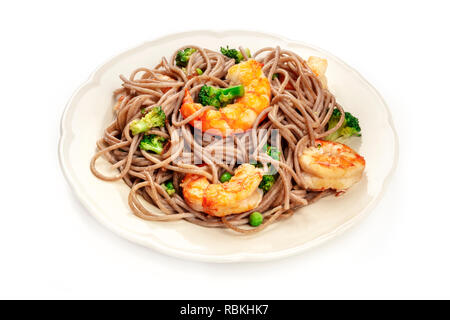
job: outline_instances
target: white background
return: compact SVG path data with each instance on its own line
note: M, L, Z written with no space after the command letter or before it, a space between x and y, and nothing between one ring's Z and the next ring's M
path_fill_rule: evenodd
M266 1L77 1L3 1L0 10L1 47L0 52L0 112L2 139L1 147L0 298L220 298L224 299L301 298L450 298L450 278L449 141L450 103L448 74L450 70L449 32L450 28L447 1ZM379 90L390 107L400 140L400 158L397 170L382 201L363 222L337 238L304 254L267 263L225 264L221 265L184 261L159 254L117 237L95 221L72 194L59 168L57 156L60 117L68 99L96 68L108 59L129 48L170 33L198 29L247 29L272 33L319 46L341 58L356 69Z

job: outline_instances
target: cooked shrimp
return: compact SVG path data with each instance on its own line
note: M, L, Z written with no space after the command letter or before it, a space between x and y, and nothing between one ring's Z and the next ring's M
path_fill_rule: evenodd
M251 59L232 66L228 71L227 78L231 81L229 86L243 85L245 89L245 95L236 99L235 102L217 110L207 110L200 116L190 122L191 125L197 127L203 131L209 130L212 133L227 136L234 133L239 133L251 129L257 117L263 110L269 106L270 102L271 91L269 81L263 74L261 68L261 64ZM203 107L201 104L194 102L188 90L185 90L185 96L180 111L185 119Z
M205 177L192 174L186 175L181 184L184 198L187 204L195 210L207 213L211 215L220 217L232 214L240 213L251 210L257 207L261 201L263 196L263 191L258 187L262 179L262 170L255 167L249 164L242 164L237 168L233 177L227 182L216 184L211 184Z
M304 171L303 175L305 182L305 188L313 190L323 190L328 189L343 190L347 189L360 180L365 166L365 159L349 147L343 144L334 142L320 140L316 140L316 147L310 147L306 149L299 156L299 160L301 167Z
M327 88L327 79L325 75L326 69L327 71L328 63L326 59L325 59L313 56L310 56L307 62L308 65L313 72L318 78L321 82L323 88Z

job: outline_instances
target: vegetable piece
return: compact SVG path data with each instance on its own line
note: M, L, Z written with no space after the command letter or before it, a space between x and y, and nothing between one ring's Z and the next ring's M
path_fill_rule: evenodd
M267 192L271 189L275 182L278 176L274 169L273 171L271 164L269 164L270 173L274 173L272 174L263 175L262 181L260 182L259 187L261 189L266 193ZM275 160L279 161L280 159L280 155L281 153L277 148L269 146L266 143L263 147L263 150L271 157ZM262 166L259 162L257 166L257 168L259 163Z
M218 88L205 85L201 89L198 95L198 99L201 104L205 106L210 105L208 106L213 106L217 108L222 108L228 104L232 103L235 98L244 96L245 91L244 86L240 85L227 88Z
M359 120L350 113L345 111L345 118L343 123L341 127L335 132L325 137L325 140L334 141L340 138L344 139L348 138L352 136L361 136L360 132L361 130L359 124ZM335 127L339 121L341 116L341 112L337 109L334 109L332 115L329 120L327 126L327 131Z
M247 49L246 47L245 51L248 58L251 58L251 53L248 47Z
M279 161L280 159L281 150L280 152L277 148L269 146L266 143L263 147L263 151L264 151L271 157L275 160Z
M139 145L141 150L150 151L152 151L158 154L161 154L163 150L166 139L160 136L153 134L149 134L151 135L144 135Z
M186 49L178 51L176 57L176 65L179 67L186 67L191 56L195 51L196 53L196 49L190 48L186 48Z
M263 175L262 180L259 185L259 188L263 190L265 193L269 191L273 185L275 183L276 179L275 175Z
M164 112L160 106L158 106L151 109L145 116L140 119L133 120L130 125L130 129L134 135L147 131L154 127L160 127L164 126L166 117Z
M169 181L167 182L162 185L164 189L165 189L169 196L170 196L174 195L176 191L175 189L172 181Z
M198 75L202 75L203 73L203 72L200 68L196 68L196 71Z
M220 49L221 53L226 56L230 58L234 59L236 64L240 63L244 58L242 54L239 50L235 49L231 49L227 46L226 48L222 47ZM247 55L250 59L251 55L249 48L245 49Z
M250 214L249 219L249 224L254 227L260 226L263 221L263 217L261 213L259 212L254 212Z
M229 172L225 172L221 175L220 180L223 183L229 181L232 177L232 176Z
M276 79L274 78L279 78L279 74L278 73L274 73L272 76L272 80Z

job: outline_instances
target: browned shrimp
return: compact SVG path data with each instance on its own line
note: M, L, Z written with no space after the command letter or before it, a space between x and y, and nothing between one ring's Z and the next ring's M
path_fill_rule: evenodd
M360 180L365 167L365 159L349 147L343 144L329 141L316 140L316 146L306 148L300 156L299 154L299 160L301 167L305 172L303 176L306 184L305 187L312 190L323 190L328 189L343 190L347 189Z
M237 168L233 177L227 182L216 184L211 184L205 177L191 174L186 175L182 182L183 194L186 203L195 210L207 213L211 215L220 217L232 214L240 213L251 210L257 207L262 200L263 192L258 187L262 179L262 170L250 164L242 164Z

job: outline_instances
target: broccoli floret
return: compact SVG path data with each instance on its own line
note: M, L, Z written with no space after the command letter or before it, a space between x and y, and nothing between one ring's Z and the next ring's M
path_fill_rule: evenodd
M263 175L262 181L260 182L259 187L261 189L265 192L268 192L271 188L275 182L278 176L277 174L270 164L269 165L269 172L274 174L269 174ZM280 159L280 155L281 153L277 148L269 146L266 143L263 148L264 151L271 157L275 160L279 161ZM259 162L256 164L257 168L259 164L262 168L262 166Z
M164 112L160 106L158 106L151 109L145 116L140 119L133 120L130 125L131 130L133 135L148 131L149 130L154 127L160 127L164 126L166 117Z
M271 157L275 160L279 161L280 159L281 150L280 152L277 148L269 146L266 143L263 147L263 151L264 151Z
M195 51L196 53L196 49L190 48L186 48L186 49L178 51L176 57L176 65L179 67L186 67L191 56Z
M175 189L172 181L169 181L163 184L163 188L165 189L169 196L170 196L174 195L176 191Z
M209 105L218 108L224 107L228 104L232 103L235 98L243 96L245 92L244 86L241 85L227 88L218 88L204 85L201 89L198 95L198 99L201 104L205 106Z
M343 123L339 129L335 132L325 137L326 140L334 141L340 138L344 139L353 136L361 136L360 132L361 130L359 124L359 120L350 113L345 111L345 118ZM327 125L327 130L335 127L339 121L341 117L341 113L338 109L334 109L329 121Z
M149 134L151 135L144 135L140 143L140 149L147 151L152 151L158 154L161 154L163 150L166 139L160 136L153 134Z
M244 58L242 54L239 50L233 49L231 49L227 46L226 48L222 47L220 49L221 53L226 56L230 58L234 59L236 64L240 63ZM250 51L247 47L246 52L247 55L250 59L251 55Z
M276 179L275 175L263 175L262 181L260 182L259 187L261 189L265 192L268 192L276 181Z

